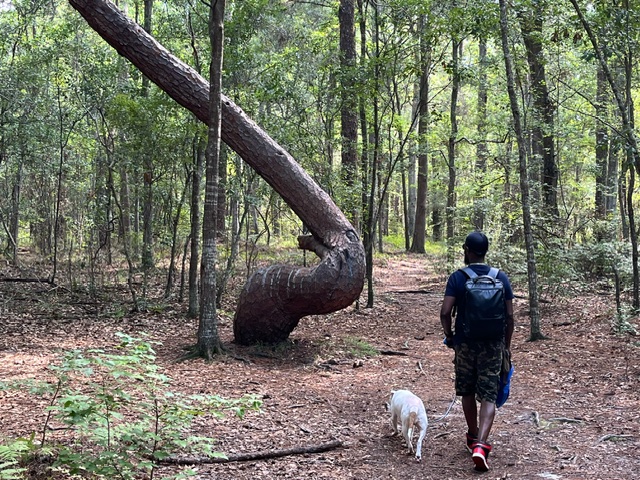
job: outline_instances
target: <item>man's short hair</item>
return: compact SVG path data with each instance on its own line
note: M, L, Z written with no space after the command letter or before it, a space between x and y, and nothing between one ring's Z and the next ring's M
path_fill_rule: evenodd
M488 250L489 244L488 238L483 233L478 231L474 231L467 235L464 244L469 250L479 256L484 256Z

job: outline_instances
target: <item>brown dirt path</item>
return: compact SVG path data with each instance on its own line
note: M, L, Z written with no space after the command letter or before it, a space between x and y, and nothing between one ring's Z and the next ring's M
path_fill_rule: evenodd
M635 480L640 466L637 453L640 446L640 343L636 337L611 335L608 317L612 298L598 296L577 298L543 305L543 331L552 338L541 342L527 343L528 323L525 299L516 300L516 328L513 351L516 373L509 402L499 410L490 439L494 446L489 474L477 474L464 447L465 426L460 405L457 401L446 418L436 422L453 400L452 352L443 346L438 314L446 275L427 273L425 256L393 255L375 263L376 305L371 309L348 309L328 316L303 318L288 344L274 348L240 348L233 345L231 319L222 318L220 332L232 354L250 360L250 364L228 356L209 364L199 360L178 363L173 361L183 353L181 347L193 342L196 326L177 310L113 320L98 318L59 304L54 316L38 314L41 303L55 300L2 288L4 306L0 314L0 381L22 378L44 378L47 366L62 349L103 346L114 343L114 331L149 332L164 344L158 349L159 362L173 379L175 388L192 393L215 393L229 398L252 392L263 397L263 412L199 423L197 433L219 438L219 450L232 454L321 444L338 438L345 446L325 453L289 456L277 459L199 466L199 478L247 479L469 479L474 478ZM407 388L423 398L430 420L421 463L406 455L399 438L392 436L385 405L390 389ZM0 436L26 435L43 424L43 405L23 392L0 391ZM362 344L399 353L403 355L367 355ZM520 295L525 285L513 284Z

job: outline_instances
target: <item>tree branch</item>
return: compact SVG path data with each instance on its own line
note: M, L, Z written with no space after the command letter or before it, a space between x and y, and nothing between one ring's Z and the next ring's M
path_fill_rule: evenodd
M161 464L186 465L202 464L223 463L250 461L282 457L291 455L315 453L320 453L344 446L341 440L334 440L327 443L303 447L294 447L286 449L270 450L259 452L231 455L227 457L171 457L157 461Z

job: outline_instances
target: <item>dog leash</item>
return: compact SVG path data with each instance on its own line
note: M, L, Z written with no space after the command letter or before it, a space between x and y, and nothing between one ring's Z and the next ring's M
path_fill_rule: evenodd
M443 421L449 414L451 410L456 402L457 398L458 397L454 394L453 398L448 407L445 413L440 417L436 419L430 421L430 425L432 423L437 423Z

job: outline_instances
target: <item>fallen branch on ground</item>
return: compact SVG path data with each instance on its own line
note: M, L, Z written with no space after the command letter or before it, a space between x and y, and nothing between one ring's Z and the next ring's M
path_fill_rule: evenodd
M390 355L403 356L407 356L407 353L398 351L390 350L379 350L379 353L382 355Z
M3 282L26 283L42 283L54 285L54 283L48 278L24 278L4 277L0 277L0 281Z
M416 290L390 290L386 293L408 294L440 294L440 292L436 292L428 290L418 289Z
M226 458L206 457L168 457L157 462L163 464L186 465L237 462L277 458L292 455L314 453L319 453L334 449L342 446L343 442L339 440L335 440L327 443L313 446L303 447L295 447L287 449L274 450L234 455L230 455Z
M568 423L583 423L583 421L579 419L562 417L554 417L556 418L551 418L550 417L549 422Z
M633 438L633 435L623 434L607 434L600 438L596 443L600 443L604 441L613 441L628 440Z

